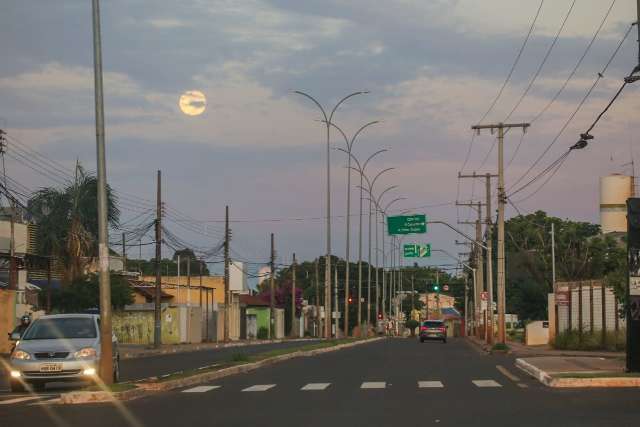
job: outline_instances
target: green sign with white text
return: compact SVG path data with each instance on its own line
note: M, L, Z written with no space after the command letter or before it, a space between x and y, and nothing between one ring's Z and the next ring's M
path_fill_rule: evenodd
M426 217L423 213L418 215L404 216L398 216L388 217L387 221L388 227L388 234L392 235L407 234L421 234L426 233L427 229L426 224Z
M431 245L429 244L424 245L418 244L405 244L403 248L404 249L403 253L405 258L425 258L431 256Z

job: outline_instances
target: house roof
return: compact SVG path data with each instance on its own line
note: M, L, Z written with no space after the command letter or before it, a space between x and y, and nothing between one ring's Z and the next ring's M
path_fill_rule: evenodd
M139 293L146 298L155 298L155 286L147 283L135 280L129 280L129 284L134 291ZM161 290L161 298L165 298L169 299L174 297L174 296L165 292Z
M247 294L241 294L240 297L240 303L244 304L248 306L261 306L266 307L270 306L269 302L265 301L261 297Z

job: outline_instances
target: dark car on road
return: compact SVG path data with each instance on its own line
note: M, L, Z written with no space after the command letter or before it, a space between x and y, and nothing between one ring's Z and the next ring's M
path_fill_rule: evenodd
M447 337L447 328L443 320L428 320L421 323L419 335L420 342L424 342L426 340L440 340L444 343L446 343Z

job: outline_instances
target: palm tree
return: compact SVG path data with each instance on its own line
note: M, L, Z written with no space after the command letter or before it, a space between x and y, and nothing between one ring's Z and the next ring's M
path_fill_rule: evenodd
M63 284L70 283L84 274L87 263L97 256L98 224L97 199L97 178L84 170L78 162L75 171L75 179L63 189L49 187L38 190L31 197L28 203L28 207L37 226L37 250L39 254L58 258L65 268ZM117 206L117 199L110 187L107 188L108 222L112 227L118 225L120 212Z

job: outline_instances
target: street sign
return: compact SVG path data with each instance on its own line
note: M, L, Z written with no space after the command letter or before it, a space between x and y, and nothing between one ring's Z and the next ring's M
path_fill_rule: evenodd
M388 234L392 235L407 234L421 234L426 233L427 229L426 224L426 216L422 214L417 215L405 216L398 216L388 217Z
M449 291L449 286L445 284L444 286L443 284L443 291Z
M431 245L429 244L424 245L418 244L405 244L403 247L404 251L403 253L405 258L413 258L417 257L420 258L431 257Z

